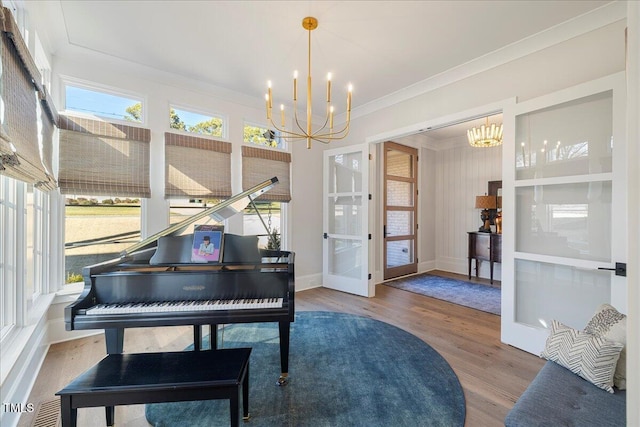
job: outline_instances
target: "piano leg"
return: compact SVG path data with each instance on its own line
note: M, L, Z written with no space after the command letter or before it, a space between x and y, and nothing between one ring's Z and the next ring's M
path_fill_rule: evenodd
M105 336L106 348L107 354L123 354L124 328L111 328L109 329L105 329ZM107 426L113 426L115 421L115 408L112 406L106 406L105 409L106 420Z
M119 354L123 353L124 328L115 328L111 329L105 329L105 334L106 348L107 354Z
M290 326L290 321L283 321L279 323L279 335L280 347L281 369L281 374L277 382L277 386L284 386L288 384L288 364L289 348Z
M106 425L109 426L113 426L115 422L115 413L114 409L116 409L112 406L108 406L110 407L105 407L106 417Z
M213 351L214 350L218 348L217 343L217 333L218 331L217 324L211 324L210 327L210 347Z
M202 348L202 325L194 325L194 351L200 351ZM210 349L217 349L217 325L210 325Z
M194 340L194 351L199 351L201 350L202 336L201 329L201 325L195 325L193 326Z

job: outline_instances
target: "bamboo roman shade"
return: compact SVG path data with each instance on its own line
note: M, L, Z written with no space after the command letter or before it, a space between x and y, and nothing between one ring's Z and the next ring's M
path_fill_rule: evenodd
M275 176L280 183L267 192L260 196L257 200L287 202L291 201L290 186L290 172L291 154L287 152L257 148L244 145L242 148L242 186L244 191L262 182Z
M165 198L179 198L222 199L232 196L231 183L231 144L229 143L208 138L167 132L165 136Z
M59 183L62 194L131 197L150 198L150 130L142 128L93 119L59 115L60 141Z
M40 190L53 190L56 186L52 168L53 132L57 114L47 95L47 91L42 82L41 76L28 50L9 9L2 7L0 11L1 42L0 47L1 64L0 93L0 173L25 182L33 184Z

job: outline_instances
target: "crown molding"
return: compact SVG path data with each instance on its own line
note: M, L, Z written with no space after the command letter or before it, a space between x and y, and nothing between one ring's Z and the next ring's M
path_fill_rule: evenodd
M541 32L474 59L473 60L368 103L354 108L351 113L352 119L364 116L442 87L510 62L611 24L626 19L626 1L614 1L599 8Z

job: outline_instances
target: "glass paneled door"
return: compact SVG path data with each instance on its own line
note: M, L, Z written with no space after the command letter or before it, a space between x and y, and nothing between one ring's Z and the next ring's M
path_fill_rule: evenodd
M505 109L505 131L510 123L515 124L505 139L503 169L503 226L502 341L538 355L544 347L552 319L576 329L583 329L599 305L607 302L626 314L626 278L609 270L619 263L626 263L626 188L624 107L625 103L624 75L615 75L515 105L513 111Z
M373 296L374 290L369 287L368 270L369 243L368 236L368 144L354 146L324 151L324 193L323 220L324 235L323 246L323 286L342 291L364 296Z
M383 230L384 252L384 280L417 272L416 238L417 230L417 149L391 142L384 142L384 219Z

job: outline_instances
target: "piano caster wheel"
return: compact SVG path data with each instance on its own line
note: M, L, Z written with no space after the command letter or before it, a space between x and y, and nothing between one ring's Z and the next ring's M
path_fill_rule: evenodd
M279 386L286 386L288 383L288 374L284 374L280 376L276 384Z

